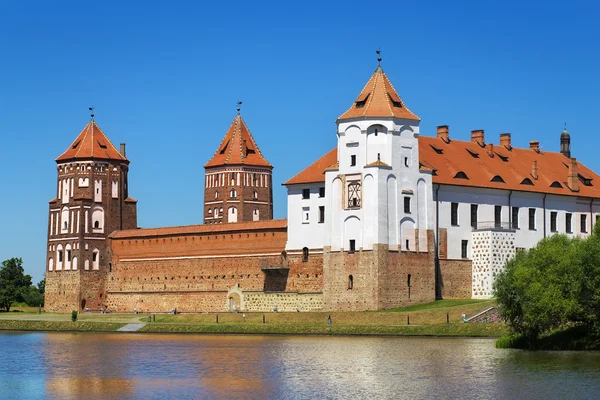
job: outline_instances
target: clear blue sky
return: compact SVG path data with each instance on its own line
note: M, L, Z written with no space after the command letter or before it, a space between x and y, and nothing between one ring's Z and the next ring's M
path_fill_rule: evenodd
M449 124L452 138L467 140L472 129L485 129L487 142L498 143L499 132L512 132L513 145L525 148L530 140L539 140L544 150L557 151L564 121L572 135L572 156L599 172L598 110L600 106L599 6L592 2L455 1L423 2L387 1L367 2L275 2L59 1L0 1L0 154L3 168L0 202L0 260L22 256L26 270L36 282L44 276L48 202L56 193L56 157L66 149L89 120L88 105L96 106L96 120L115 145L126 141L130 162L130 195L138 200L138 222L141 227L195 224L202 221L204 163L211 157L234 117L236 100L243 100L242 114L266 158L274 165L275 218L286 218L286 190L279 185L336 145L335 119L350 106L376 67L376 47L383 49L383 68L410 109L422 118L421 135L434 135L436 125Z

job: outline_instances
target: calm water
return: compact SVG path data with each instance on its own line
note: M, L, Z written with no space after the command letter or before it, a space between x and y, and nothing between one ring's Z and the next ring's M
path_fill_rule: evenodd
M562 352L531 352L495 349L491 339L381 338L352 338L269 336L218 336L184 335L27 333L0 334L0 398L25 400L46 398L65 399L85 398L164 399L244 398L269 399L346 398L369 399L404 398L408 399L435 398L511 399L600 398L600 353Z

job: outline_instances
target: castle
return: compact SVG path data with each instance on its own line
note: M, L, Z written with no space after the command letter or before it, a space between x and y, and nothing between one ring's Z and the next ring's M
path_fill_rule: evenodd
M494 279L508 258L553 233L587 236L600 215L600 177L570 156L570 135L565 129L560 136L560 153L543 151L535 140L527 150L512 147L510 133L501 134L497 146L485 140L484 130L472 130L470 142L451 139L449 126L438 126L435 136L420 136L418 117L408 109L379 65L349 109L337 119L337 147L284 183L288 192L288 219L273 220L272 170L239 112L213 156L205 165L204 225L137 229L136 200L129 198L127 176L129 166L124 143L118 151L94 121L90 121L68 149L57 158L57 195L49 205L45 307L47 311L96 310L166 312L174 308L182 312L259 311L334 310L338 311L386 309L443 298L490 298Z

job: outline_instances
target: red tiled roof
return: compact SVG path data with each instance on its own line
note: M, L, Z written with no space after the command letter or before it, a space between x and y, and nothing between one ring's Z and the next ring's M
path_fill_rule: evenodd
M414 120L421 120L409 110L399 96L384 72L380 65L376 70L367 83L351 107L343 114L337 120L367 117L393 117Z
M66 151L55 160L61 162L70 160L85 159L119 160L128 162L127 158L120 154L120 153L97 125L92 119L85 127Z
M284 183L283 185L304 184L308 183L325 182L325 170L337 162L337 147L327 153L308 167L295 176Z
M273 167L262 155L254 139L242 118L238 113L232 123L215 154L205 165L205 168L224 165L247 165L269 167Z
M287 226L287 219L281 219L279 220L269 220L234 223L212 224L206 224L183 226L152 228L145 228L115 231L108 236L114 239L133 238L175 235L202 234L206 234L243 231L255 231L273 229L285 229Z
M592 186L587 186L581 181L579 191L572 191L567 185L570 159L559 153L517 148L512 147L510 151L505 146L482 147L476 143L453 140L448 143L439 138L419 136L419 156L421 164L426 164L434 170L433 183L464 186L503 189L510 190L590 197L600 197L600 176L578 162L578 172L580 176L591 180ZM538 179L534 179L532 172L534 161L537 161L537 169ZM459 172L465 173L467 179L456 177ZM561 187L550 187L554 182L558 182ZM532 185L522 183L526 178L530 180Z
M462 186L489 188L588 197L600 198L600 176L578 162L578 174L590 182L591 187L580 182L578 191L572 191L568 185L568 176L570 159L559 153L516 148L507 149L503 146L483 147L476 143L454 140L449 143L436 137L419 136L419 159L422 169L433 170L434 174L432 178L433 183ZM337 149L333 149L283 185L325 182L324 170L337 161ZM533 161L537 161L538 180L533 178L532 173ZM460 172L466 174L466 179L458 177ZM528 178L533 185L521 183ZM553 182L558 182L561 187L552 187ZM494 154L492 158L488 153Z

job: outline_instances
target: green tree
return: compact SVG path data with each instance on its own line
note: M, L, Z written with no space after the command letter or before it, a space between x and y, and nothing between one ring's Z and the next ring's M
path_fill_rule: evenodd
M600 224L596 224L593 235L585 239L575 238L571 239L564 235L554 235L541 241L533 248L525 252L520 252L505 265L505 269L495 278L494 289L501 316L507 321L512 331L520 335L532 344L542 335L558 328L575 325L584 325L593 329L600 335Z
M12 304L16 301L23 298L24 291L31 286L31 276L24 274L24 271L21 258L12 258L2 262L2 266L0 269L0 308L9 311Z
M37 287L40 293L43 294L45 293L45 288L46 278L44 273L44 277L37 285Z

